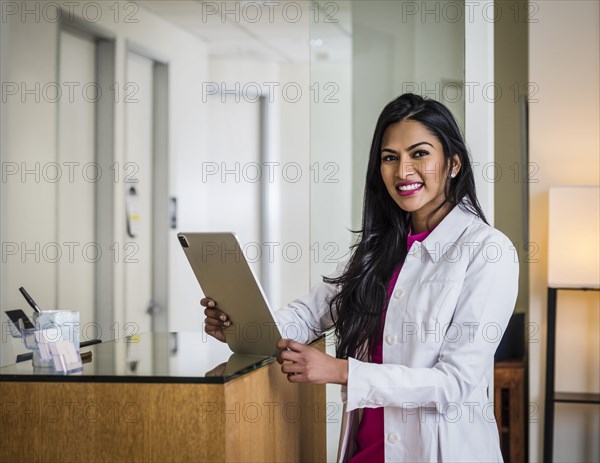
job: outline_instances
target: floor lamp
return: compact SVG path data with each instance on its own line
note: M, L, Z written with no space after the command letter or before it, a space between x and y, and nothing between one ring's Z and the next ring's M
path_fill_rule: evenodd
M544 462L552 463L553 444L554 406L557 402L567 403L600 404L600 394L587 393L555 392L555 349L557 292L561 290L600 290L600 186L558 186L549 188L548 258L548 278L546 375L544 433Z

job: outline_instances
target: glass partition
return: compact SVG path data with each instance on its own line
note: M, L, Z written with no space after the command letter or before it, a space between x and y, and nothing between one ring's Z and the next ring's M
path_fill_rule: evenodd
M462 11L454 11L446 5L462 6L459 2L343 1L311 4L313 15L310 24L310 156L311 170L310 199L311 285L318 283L326 275L335 270L336 263L348 257L351 245L357 237L349 230L359 230L361 226L364 180L372 136L377 118L384 105L402 93L411 92L434 98L448 105L464 129L464 16ZM328 421L327 447L329 460L335 460L342 414L339 386L327 385ZM330 338L327 348L329 354L335 355L334 344Z
M311 280L313 284L335 269L335 263L347 256L349 246L355 238L349 230L359 230L361 223L364 179L370 146L377 117L385 104L402 93L411 92L441 101L451 109L464 130L464 46L465 36L464 11L460 2L343 1L313 4L314 14L310 34L311 53L310 72L312 96L311 105L311 168L313 175L311 186L311 243L312 247Z

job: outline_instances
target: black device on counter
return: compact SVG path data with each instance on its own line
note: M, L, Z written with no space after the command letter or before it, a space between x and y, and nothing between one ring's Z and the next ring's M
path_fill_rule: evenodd
M18 320L22 320L24 329L31 329L35 327L32 322L22 310L18 309L19 310L10 310L5 312L10 321L14 326L17 331L22 335L21 329L21 325Z

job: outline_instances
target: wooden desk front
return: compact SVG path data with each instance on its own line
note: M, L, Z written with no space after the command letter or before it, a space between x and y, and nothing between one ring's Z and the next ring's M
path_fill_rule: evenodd
M269 359L229 380L218 382L219 378L206 378L214 382L190 382L190 378L167 376L152 379L128 376L109 377L84 373L78 377L53 377L34 375L10 375L10 369L0 369L0 462L34 461L89 462L107 461L174 462L178 461L213 462L245 461L270 462L326 461L325 386L289 384L276 361ZM320 340L315 346L324 350L324 341ZM109 343L98 346L95 355Z

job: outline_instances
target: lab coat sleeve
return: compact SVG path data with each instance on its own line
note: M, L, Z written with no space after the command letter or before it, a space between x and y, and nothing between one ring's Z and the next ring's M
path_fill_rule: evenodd
M347 410L365 407L434 407L442 414L449 404L464 403L482 380L487 370L493 363L493 357L501 338L497 333L504 332L514 308L518 286L518 263L511 242L499 232L488 240L502 245L499 260L494 261L484 252L476 253L467 268L462 289L454 313L450 330L455 324L460 330L460 337L455 330L452 336L446 336L441 345L437 362L430 368L409 367L395 364L374 364L349 358ZM486 249L485 241L480 249Z
M292 339L303 344L307 344L311 342L323 333L331 329L334 325L329 304L332 298L338 291L337 287L329 283L321 282L313 287L307 295L296 299L291 302L284 307L274 312L274 318L280 329L283 338ZM347 261L343 261L338 264L336 270L328 277L336 277L342 274Z

